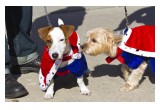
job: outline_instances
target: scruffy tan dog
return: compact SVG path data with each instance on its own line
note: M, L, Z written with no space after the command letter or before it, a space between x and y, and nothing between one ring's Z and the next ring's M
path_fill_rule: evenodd
M95 55L101 54L103 53L112 58L116 57L118 53L117 49L121 42L123 38L122 36L117 36L113 31L99 27L88 31L87 36L88 40L82 46L82 50L87 54L93 56L97 56ZM138 87L139 83L142 78L142 76L147 66L147 65L146 61L143 61L139 66L137 69L133 69L129 68L126 64L122 64L122 66L121 70L123 74L124 79L126 82L126 83L122 88L121 86L120 91L129 91L134 89Z

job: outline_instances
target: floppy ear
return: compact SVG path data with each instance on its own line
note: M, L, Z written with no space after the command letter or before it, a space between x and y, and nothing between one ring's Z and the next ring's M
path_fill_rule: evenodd
M68 37L71 36L71 34L72 34L74 30L74 26L70 25L61 25L60 27L62 30L64 34L66 39L70 38Z
M121 36L116 37L114 38L114 42L117 44L121 42L123 37Z
M47 27L45 27L38 29L38 33L41 39L45 41L46 38L50 30L54 28L50 26Z

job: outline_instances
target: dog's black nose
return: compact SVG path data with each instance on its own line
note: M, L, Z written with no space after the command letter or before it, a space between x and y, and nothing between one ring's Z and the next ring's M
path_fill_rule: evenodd
M81 45L81 48L84 49L84 45Z
M58 58L58 53L53 53L52 56L54 59Z

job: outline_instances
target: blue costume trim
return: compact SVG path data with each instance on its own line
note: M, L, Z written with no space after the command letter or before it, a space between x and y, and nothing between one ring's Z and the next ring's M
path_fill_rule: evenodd
M153 73L155 73L155 58L149 58L142 56L135 55L127 52L123 51L121 55L124 59L125 64L129 66L128 67L133 69L137 69L143 61L147 61L150 60L150 65Z
M145 59L144 57L136 55L123 51L121 55L124 59L125 64L127 64L129 68L135 69L139 67L140 65Z
M155 74L155 58L151 58L150 61L150 66L152 70L152 73Z
M87 63L85 57L83 53L82 56L80 59L76 59L70 64L62 68L59 68L57 72L63 72L68 70L77 77L80 77L85 74L85 73L88 69Z

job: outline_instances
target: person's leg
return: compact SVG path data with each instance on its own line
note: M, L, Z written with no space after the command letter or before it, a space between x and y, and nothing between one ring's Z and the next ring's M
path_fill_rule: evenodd
M10 64L10 57L8 49L8 44L6 38L5 39L5 74L9 74L10 72L9 68Z
M30 37L30 32L32 24L32 7L26 6L22 7L16 6L18 7L12 6L14 7L8 6L4 8L6 9L5 16L7 32L8 43L10 48L10 53L11 57L11 65L23 65L27 64L31 62L32 63L26 66L37 67L39 67L39 58L37 61L38 56L39 56L36 51L37 46L36 45L29 37ZM36 60L36 62L33 61Z
M14 98L23 96L28 94L27 90L24 88L24 86L19 83L14 79L13 78L12 76L9 68L10 64L10 58L8 48L8 44L6 38L5 39L5 98Z

